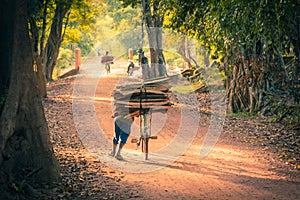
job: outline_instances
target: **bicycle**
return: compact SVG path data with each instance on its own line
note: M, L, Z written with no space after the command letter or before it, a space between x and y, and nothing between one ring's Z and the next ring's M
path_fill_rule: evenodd
M149 140L152 139L157 139L157 136L151 136L151 123L152 113L151 108L143 108L142 105L142 101L143 97L147 98L147 93L144 85L143 83L140 89L140 107L139 111L140 127L140 135L139 139L132 139L131 141L132 143L136 143L137 147L142 146L142 151L145 155L145 160L148 160L149 148ZM146 95L143 95L143 88L144 90L144 94Z
M114 63L113 60L114 62L114 57L109 55L108 54L108 50L105 55L101 58L101 63L105 65L106 73L109 74L110 72L110 65Z

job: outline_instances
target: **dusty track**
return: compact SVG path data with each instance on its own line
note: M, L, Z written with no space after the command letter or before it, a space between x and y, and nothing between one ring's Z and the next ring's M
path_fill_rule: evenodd
M199 159L199 154L209 123L209 116L201 113L199 124L195 127L187 125L187 134L189 130L198 131L188 151L183 154L175 161L159 170L146 173L130 173L117 170L107 166L103 155L107 155L109 149L97 148L91 149L85 142L90 141L99 146L103 141L93 138L100 133L93 129L101 126L102 132L107 136L109 144L113 134L112 101L111 94L113 89L121 77L125 75L124 63L117 62L112 67L112 74L106 76L99 63L99 58L92 58L85 61L76 77L65 78L48 84L48 97L44 101L45 112L55 153L61 167L62 183L48 191L42 191L36 199L88 199L92 200L97 199L299 199L300 193L300 171L294 169L278 159L278 154L272 153L272 146L244 142L258 140L253 134L264 132L271 134L278 132L283 135L284 127L279 128L276 124L264 124L258 120L248 119L226 118L223 131L212 151L205 158ZM168 144L178 132L178 123L180 119L179 107L174 107L165 115L153 117L153 123L159 125L163 124L156 140L150 141L150 162L154 160L153 153ZM133 160L125 153L129 151L134 154L141 153L141 149L136 149L134 144L128 143L125 147L124 157L126 161L121 162L111 157L110 162L122 165L132 166ZM138 134L138 123L135 122L130 139ZM186 115L190 122L195 119L195 115ZM94 150L102 153L102 157L93 154ZM84 95L76 97L76 92L80 91ZM205 105L203 98L201 97L201 105ZM142 157L135 160L145 162ZM83 121L78 121L78 117L82 117ZM189 103L189 98L185 98L186 103ZM80 82L80 87L76 86ZM78 104L82 106L77 108Z
M298 199L300 194L299 173L292 180L286 175L284 166L272 161L274 155L269 152L247 144L239 142L226 134L222 134L214 148L207 157L200 159L198 155L205 135L209 120L203 118L204 122L200 123L194 140L188 151L174 162L162 169L153 172L136 174L124 172L124 176L121 181L129 186L131 190L137 190L140 195L130 198L145 199ZM105 99L108 101L95 101L95 107L100 126L105 134L111 139L113 134L113 118L111 118L112 113L111 94L120 77L125 75L125 69L116 63L112 68L112 73L109 75L102 76L98 83L95 95L96 99ZM165 145L176 135L177 127L175 123L180 121L180 113L175 107L167 115L167 122L158 136L158 140L154 140L150 142L151 152L161 148ZM128 143L125 148L137 151L134 144ZM224 132L230 133L230 126L225 126ZM195 116L189 116L191 121ZM133 132L136 132L135 127Z

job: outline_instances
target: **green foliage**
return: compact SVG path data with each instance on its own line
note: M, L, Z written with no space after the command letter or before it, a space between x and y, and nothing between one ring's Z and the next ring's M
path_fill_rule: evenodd
M241 109L250 110L259 108L258 104L251 104L250 96L248 92L250 87L255 89L255 101L260 101L258 91L268 90L272 87L281 90L282 84L277 84L285 81L295 84L297 79L288 77L282 56L282 54L295 56L299 60L300 44L296 42L300 40L300 36L297 31L300 25L300 4L293 0L278 1L274 0L265 1L255 0L224 0L218 1L212 0L204 1L182 0L163 0L161 13L165 14L166 26L171 28L179 32L195 37L201 44L209 49L211 58L225 63L223 70L227 80L229 91L234 94L229 101L233 102L232 111ZM290 90L295 90L296 86L290 86ZM297 72L296 67L294 67L294 72ZM237 94L241 96L235 99ZM299 62L294 65L299 66ZM254 74L257 72L261 74Z
M107 51L115 55L121 56L122 54L126 58L128 57L127 52L130 47L135 50L139 49L140 45L141 31L140 32L141 17L141 13L140 8L133 8L130 6L124 6L121 1L117 0L109 1L107 0L103 2L100 14L95 25L96 31L94 43L95 49L100 49L102 55ZM123 53L126 52L126 54Z
M217 1L211 0L207 1L177 0L164 0L165 6L163 12L167 13L167 26L189 35L194 35L205 45L207 45L219 52L228 53L228 48L237 48L248 46L253 47L254 41L263 41L266 49L276 46L282 48L288 47L287 43L292 41L282 40L282 38L289 38L297 19L299 20L299 13L295 11L300 9L299 5L292 0L282 1L263 1L253 0L247 1L227 0ZM233 42L235 46L232 46Z
M141 13L139 9L135 9L131 7L127 6L129 7L119 9L112 13L111 12L114 21L115 29L120 30L126 30L135 28L139 28L140 25L141 27Z
M26 181L24 180L18 183L12 183L11 187L13 188L15 192L20 193L24 192L26 184Z
M171 67L179 67L183 64L183 60L180 55L176 53L173 51L169 51L165 50L164 53L164 55L166 62L169 66L169 67L173 68Z
M81 49L82 56L87 56L92 49L95 43L96 35L96 22L99 16L100 16L100 12L102 7L98 1L92 0L87 0L79 1L79 0L74 2L71 8L69 17L68 22L68 28L67 28L62 46L65 46L69 44L73 44Z
M173 88L169 89L173 92L176 92L182 94L188 94L192 92L193 90L193 89L190 84L189 85L187 81L185 84L178 84L171 87Z
M35 0L29 0L29 23L31 40L36 60L43 60L46 65L45 75L49 80L53 78L51 73L49 73L49 69L52 70L52 66L60 62L57 62L57 56L59 52L59 47L63 48L68 45L72 45L81 48L82 56L87 56L93 47L96 36L96 30L95 26L100 10L102 4L97 0L81 0L63 1L49 0L45 1ZM48 49L52 47L52 51ZM38 66L38 68L43 67L43 66ZM57 69L58 72L61 69ZM46 47L48 51L45 50ZM36 62L40 65L42 64Z
M125 5L122 1L118 0L113 0L109 1L105 1L104 3L104 7L102 9L102 14L98 21L102 24L98 24L98 26L103 26L98 28L102 29L100 28L105 28L108 19L110 22L109 24L110 32L116 32L118 33L122 31L126 31L131 30L136 28L140 28L141 22L141 10L138 6L134 8L129 5Z
M80 42L77 43L77 45L81 50L81 56L84 57L88 56L88 55L91 51L94 46L95 42L95 38L91 33L87 32L86 32L82 34Z
M179 80L175 86L174 84L170 90L174 92L176 92L182 94L188 94L192 92L196 89L200 87L205 85L206 84L205 81L202 80L197 82L193 83L188 82L184 77L183 79Z
M59 54L57 61L56 68L54 70L53 74L53 78L54 80L58 78L61 74L62 76L62 72L66 72L66 70L73 68L74 68L74 62L73 64L74 56L73 51L69 49L61 48Z

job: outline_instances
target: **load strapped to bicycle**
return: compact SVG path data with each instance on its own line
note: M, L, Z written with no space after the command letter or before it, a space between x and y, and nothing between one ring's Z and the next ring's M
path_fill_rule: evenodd
M141 144L143 153L145 153L145 159L148 160L149 148L149 139L157 139L157 136L151 134L151 130L152 112L166 112L167 109L171 107L172 104L169 99L170 90L170 82L172 82L171 77L159 77L150 79L150 70L148 60L143 51L144 32L145 8L145 0L143 0L142 3L142 20L141 29L142 27L141 36L141 43L139 51L139 63L142 68L142 81L137 79L137 82L132 82L118 85L114 91L115 109L114 116L121 115L129 118L134 117L139 117L140 125L140 137L137 139L132 139L132 142L136 143L138 148ZM130 79L130 81L134 81L134 79Z
M157 139L157 136L151 134L151 130L152 112L166 112L168 108L170 108L172 104L169 99L170 78L166 77L161 77L154 79L150 79L144 82L133 82L119 85L115 88L114 93L115 115L124 115L129 118L132 117L139 117L140 133L140 137L132 139L132 142L137 144L137 147L141 146L146 160L148 159L149 149L149 139Z

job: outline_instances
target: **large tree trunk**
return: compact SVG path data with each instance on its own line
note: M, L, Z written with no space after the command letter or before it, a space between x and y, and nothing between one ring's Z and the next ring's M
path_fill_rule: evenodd
M0 176L1 186L0 196L5 197L8 188L4 185L11 185L32 179L37 183L41 183L57 181L60 179L58 165L53 152L49 139L49 133L44 114L42 104L33 70L33 58L27 22L27 1L20 0L14 1L6 1L2 4L3 8L13 13L13 31L9 29L1 31L6 31L13 36L12 55L8 52L4 58L8 60L9 65L5 66L11 69L10 84L7 99L2 113L0 117ZM10 23L10 17L1 17L1 23Z
M150 48L151 64L151 77L157 77L166 75L166 65L163 53L162 44L162 27L164 18L158 13L158 9L159 1L155 1L151 4L150 0L145 0L143 7L143 11L145 16L146 26Z
M300 89L299 91L300 83L299 79L300 75L300 21L299 16L298 18L292 19L293 28L289 36L291 42L293 46L293 50L295 55L295 64L293 68L294 68L292 74L293 74L291 82L293 87L293 91L295 100L297 103L300 103Z
M156 77L163 76L166 74L166 65L163 53L162 44L162 28L160 27L147 27L147 31L149 40L150 47L151 65L151 71L152 77Z
M269 65L265 63L265 60L263 60L259 57L254 58L252 57L246 57L246 59L240 51L234 58L234 63L231 59L232 69L226 69L226 71L231 73L226 76L226 83L227 105L228 103L227 110L228 113L239 112L249 112L256 111L261 109L263 105L263 99L269 89L272 73L270 72Z
M11 32L12 32L13 27L13 23L12 19L13 17L13 13L4 6L0 5L0 31L0 46L1 44L0 51L1 56L0 63L0 117L3 110L4 103L6 99L8 87L9 85L10 73L11 69L8 67L10 63L12 51L11 46L12 41L13 41ZM8 1L10 3L6 2L5 6L10 7L12 3L12 2ZM2 31L5 30L7 31ZM2 59L5 58L7 59Z

